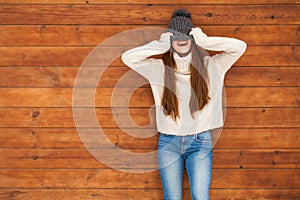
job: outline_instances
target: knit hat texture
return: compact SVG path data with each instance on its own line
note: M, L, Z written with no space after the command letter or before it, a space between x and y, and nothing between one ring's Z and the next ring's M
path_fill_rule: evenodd
M193 24L191 20L192 19L191 14L191 13L187 11L182 9L179 9L174 11L171 19L168 26L169 31L173 33L173 39L191 39L191 36L190 38L189 34L193 27Z

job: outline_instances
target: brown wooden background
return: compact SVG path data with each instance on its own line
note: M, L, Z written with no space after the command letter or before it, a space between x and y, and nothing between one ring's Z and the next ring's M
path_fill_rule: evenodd
M228 73L225 80L227 99L227 116L224 130L214 150L213 169L213 178L211 188L211 199L300 199L300 172L299 168L300 148L300 94L299 90L300 64L300 2L295 0L175 0L26 0L0 0L0 175L0 199L16 200L65 199L69 200L120 199L163 199L159 175L157 171L139 174L127 173L112 169L99 162L84 148L75 128L72 112L72 92L77 71L84 59L93 48L106 38L123 31L138 27L165 27L174 9L184 8L192 12L194 24L201 27L208 35L229 36L247 41L248 47L244 55ZM108 137L119 147L132 151L155 151L157 143L157 135L146 139L128 136L121 131L113 120L110 108L110 98L114 85L129 69L118 59L106 70L97 90L96 102L98 118L101 122ZM133 118L140 124L149 123L148 108L154 102L148 85L137 89L131 98L130 109ZM124 94L140 77L136 75L124 85ZM188 181L185 175L184 182L184 199L189 199ZM127 107L121 95L119 99L119 107ZM133 130L138 133L151 130ZM91 128L91 140L95 136Z

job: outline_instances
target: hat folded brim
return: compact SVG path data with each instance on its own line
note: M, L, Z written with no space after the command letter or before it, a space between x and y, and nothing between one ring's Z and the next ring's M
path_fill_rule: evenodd
M171 35L171 40L193 40L193 37L190 35L185 34L177 31L171 30L169 28L169 33L170 31L173 35L172 37Z

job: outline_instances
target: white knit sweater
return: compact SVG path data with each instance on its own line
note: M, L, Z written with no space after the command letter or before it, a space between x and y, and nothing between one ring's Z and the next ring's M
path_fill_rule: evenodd
M233 38L217 37L209 37L199 28L193 28L190 34L194 36L195 41L197 45L207 50L218 51L222 52L213 56L206 56L204 59L207 66L209 81L209 101L202 110L197 111L193 119L190 113L189 102L191 94L190 77L188 73L191 60L191 53L184 57L180 57L174 52L174 57L177 67L176 74L176 94L178 99L179 113L179 117L176 122L171 117L164 114L161 104L162 96L164 88L164 72L165 68L162 60L148 57L164 53L170 49L170 33L162 33L160 40L156 40L142 46L134 48L125 52L122 56L123 62L131 68L146 78L150 83L154 98L156 109L156 123L158 131L162 133L176 135L190 135L200 133L204 131L222 127L223 125L222 98L223 83L225 74L230 68L240 57L244 52L247 46L245 42Z

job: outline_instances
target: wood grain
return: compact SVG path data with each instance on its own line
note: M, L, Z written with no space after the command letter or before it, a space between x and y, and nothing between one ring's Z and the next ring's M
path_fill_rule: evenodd
M28 189L0 189L0 197L10 200L26 200L39 199L50 200L55 199L90 200L95 200L100 198L103 200L107 200L116 199L122 197L129 199L133 199L137 198L141 200L163 200L163 194L162 190L158 189L125 189L73 189L72 190L66 189L36 189L32 190ZM292 200L296 200L300 197L298 189L247 189L243 190L239 189L211 189L210 193L212 200L217 200L225 198L229 200L237 198L238 199L245 199L249 198L256 199L273 199L278 197L287 199ZM191 200L190 193L188 189L183 189L183 200Z
M291 68L275 67L257 67L253 68L247 67L233 67L228 72L225 77L225 86L245 86L243 87L251 86L263 86L267 87L274 86L300 86L298 79L300 72L300 68L295 68L289 67Z
M300 128L271 128L257 129L253 128L245 129L234 129L224 128L217 143L214 147L216 149L279 149L295 149L299 148L300 142ZM80 149L85 148L80 138L79 132L73 128L20 128L0 128L0 148L18 148L57 149ZM155 149L157 146L158 137L157 130L153 129L123 129L103 129L103 132L108 139L115 145L124 149L148 149ZM85 144L91 148L102 148L109 147L106 143L95 142L99 136L100 132L96 129L87 129L82 133L90 136L85 140Z
M94 110L93 108L77 108L73 110L70 108L0 108L0 114L3 120L0 123L0 127L55 127L57 128L62 127L66 128L71 127L75 127L73 115L76 115L76 127L99 127L98 122L102 128L113 128L117 127L130 128L155 128L155 117L153 109L143 108L132 108L128 109L124 108L117 108L113 109L105 108L95 108L97 119L92 118ZM277 128L300 127L299 119L299 107L295 108L226 108L226 116L225 127L230 128Z
M129 40L132 45L151 40L158 39L160 34L165 30L166 26L154 26L158 29L153 33L144 26L118 26L114 25L106 26L97 26L71 25L67 26L47 25L30 25L26 26L10 25L5 26L0 26L0 45L23 46L29 45L38 46L72 46L77 45L84 46L93 45L98 45L106 39L112 37L117 37L116 34L127 34L128 38L117 41L121 45L128 44ZM207 26L201 25L194 25L200 27L209 36L218 36L239 38L240 39L246 41L249 46L256 45L300 45L300 40L298 35L299 31L299 25L263 26L256 25L254 26L230 26L232 25ZM140 37L134 37L128 32L136 33L136 35L143 35Z
M266 0L258 0L254 2L251 0L246 0L242 1L238 0L231 0L230 2L225 0L201 0L201 3L197 0L181 1L183 0L150 0L152 1L144 0L32 0L28 1L20 0L0 0L0 4L73 4L114 4L112 5L119 4L149 4L149 2L151 2L150 4L204 4L256 4L297 4L297 2L290 0L272 0L274 1Z
M149 87L145 88L99 88L94 91L94 89L84 88L76 88L78 89L70 88L0 88L0 92L2 96L0 100L0 107L72 107L72 99L76 98L81 100L80 106L85 107L93 107L91 106L100 107L149 107L154 104L153 97L151 89ZM250 88L240 87L234 87L230 88L226 88L224 98L226 98L226 104L223 106L232 107L300 107L300 91L299 87L267 87L269 88L262 87ZM89 100L95 98L95 103ZM73 93L75 89L77 93Z
M0 47L0 56L3 58L0 67L75 67L84 66L88 67L113 66L124 66L124 65L120 58L121 54L126 50L133 47L112 47L102 46L96 49L89 47L12 47ZM235 64L235 66L277 66L292 66L297 67L299 66L300 46L249 46L243 56ZM263 59L260 58L263 54Z
M22 5L18 6L10 5L4 5L0 7L0 24L10 25L15 24L81 24L94 25L105 24L109 25L113 24L124 25L167 25L171 17L172 13L175 9L182 8L189 10L192 14L194 24L212 25L229 24L252 25L279 24L283 25L292 24L299 24L299 10L298 6L292 5L185 5L183 6L175 5L92 5L88 6L84 5L50 5L46 6L40 5Z
M123 172L111 169L90 169L86 170L82 169L68 170L27 169L23 170L6 169L8 170L1 170L0 177L0 187L10 188L37 189L55 188L60 189L64 188L77 189L87 188L94 189L98 189L102 188L109 189L115 188L116 189L126 188L131 189L143 188L150 189L156 189L161 188L159 173L156 171L145 173L133 173ZM235 170L231 169L214 169L211 188L223 188L232 189L237 188L260 189L264 188L273 189L295 189L299 188L299 174L297 169L257 169L253 170L239 169ZM186 176L183 185L184 189L188 187L188 182ZM249 179L249 177L254 177L256 178Z
M102 162L94 157L85 149L42 149L44 150L36 149L29 150L25 149L17 149L19 150L11 149L7 150L3 149L0 153L0 165L1 169L28 169L26 168L35 169L81 169L108 168ZM258 150L229 150L217 149L213 151L214 156L213 159L213 169L265 169L288 168L295 169L300 168L300 164L298 160L300 154L300 150L264 150L266 149ZM156 148L152 149L125 149L133 153L143 153L152 152L156 154ZM103 149L95 150L96 154L104 154L108 157L114 153L114 150ZM156 168L157 158L148 156L149 161L152 164L146 167ZM136 168L143 168L143 161L132 167Z
M79 68L63 67L2 67L0 75L0 87L21 87L34 88L39 87L46 88L51 87L58 88L73 87L75 83L76 78ZM277 87L281 86L286 87L291 87L300 86L298 79L300 75L300 67L278 67L234 67L229 70L225 77L225 85L228 87ZM119 86L131 88L141 86L138 84L147 82L144 78L127 67L107 67L101 77L97 86L101 88L114 88L118 82ZM86 68L87 74L92 74L100 70L98 68ZM86 81L87 82L80 82L87 87L93 85ZM150 87L147 83L146 85L140 87Z
M243 40L248 44L247 51L226 75L225 80L227 103L225 126L222 131L213 150L213 175L210 193L213 200L284 199L295 200L300 198L299 156L300 138L299 97L300 53L300 21L299 2L288 0L230 0L187 0L39 0L0 0L0 188L0 199L11 200L59 200L132 199L151 200L164 199L155 155L151 154L145 159L124 156L122 161L120 152L113 151L118 147L126 152L135 153L156 152L159 135L155 126L155 111L149 108L153 103L152 94L147 81L124 65L119 56L127 49L144 44L159 37L166 28L173 11L178 8L183 8L192 12L194 25L201 27L207 35L231 37ZM93 105L90 109L79 108L72 110L72 100L81 100L80 106L89 106L93 103L89 87L96 87L96 117L92 117ZM191 200L187 175L185 172L183 200ZM100 154L106 156L116 167L109 166L93 157ZM73 89L77 82L83 87L78 98L72 99ZM86 60L88 65L93 67L79 68L90 53L94 53L95 57ZM126 32L130 34L111 42L111 38ZM94 122L100 122L104 135L96 128ZM77 72L83 72L84 77L76 82ZM95 53L95 47L101 43L104 48ZM74 124L74 115L75 111L81 111ZM144 29L153 27L158 28L151 33ZM128 173L139 170L145 173ZM110 104L113 95L114 105ZM99 72L103 72L99 81ZM110 107L114 108L114 116Z

